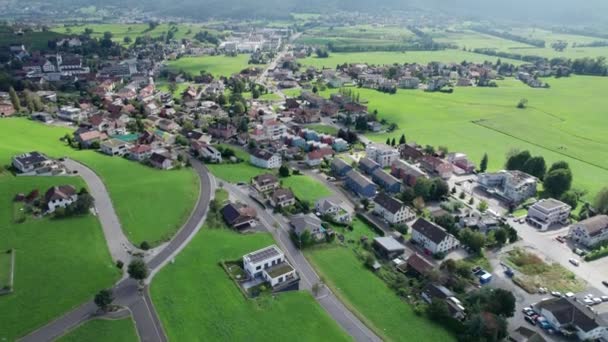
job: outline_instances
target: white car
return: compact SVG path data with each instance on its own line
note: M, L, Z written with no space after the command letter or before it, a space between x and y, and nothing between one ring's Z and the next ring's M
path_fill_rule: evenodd
M570 258L569 261L572 265L577 266L581 265L579 264L581 263L577 260L573 258Z
M562 296L560 292L558 291L553 291L552 290L551 295L555 297L560 297Z
M596 297L592 299L595 304L599 304L602 303L602 299L600 298Z
M591 299L585 298L583 301L584 304L589 305L594 305L594 303Z
M601 297L602 301L606 302L607 300L608 302L608 296L601 296L600 299Z
M574 297L574 293L570 292L566 292L568 293L565 293L565 295L567 298L571 298Z

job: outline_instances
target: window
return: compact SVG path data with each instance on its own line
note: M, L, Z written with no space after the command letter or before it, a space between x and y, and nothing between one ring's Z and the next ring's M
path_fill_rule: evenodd
M256 269L256 270L260 270L261 268L261 266L257 266Z
M278 278L278 282L281 283L279 282L283 282L283 277L282 276Z

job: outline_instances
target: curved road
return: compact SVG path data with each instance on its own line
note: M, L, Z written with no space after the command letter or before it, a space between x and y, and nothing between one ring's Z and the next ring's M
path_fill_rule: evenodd
M213 181L204 165L195 159L191 159L191 163L200 179L199 198L195 208L187 221L168 244L159 252L147 262L151 275L147 278L148 283L157 272L179 253L192 238L201 226L205 219L209 205L215 190ZM149 295L147 286L142 290L136 281L128 278L123 278L112 288L115 299L114 303L128 308L132 315L141 341L167 341L160 320L157 315ZM108 193L100 178L92 171L83 165L67 159L66 164L69 168L77 170L87 183L96 203L96 207L112 257L116 260L129 260L130 256L127 252L128 248L134 248L125 237L111 203ZM44 326L20 339L29 342L52 341L63 335L80 324L96 316L98 309L92 300L83 304Z

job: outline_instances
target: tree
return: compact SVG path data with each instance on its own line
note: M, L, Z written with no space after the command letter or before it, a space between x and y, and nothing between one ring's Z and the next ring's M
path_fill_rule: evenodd
M148 277L148 268L144 261L141 259L135 259L131 261L131 262L128 266L128 270L127 270L130 277L136 280L141 281Z
M402 134L399 141L399 144L402 145L406 143L406 138L404 134Z
M481 212L483 213L483 212L487 211L488 207L488 203L484 200L483 200L479 202L477 209Z
M488 162L488 158L487 153L484 153L484 154L480 163L479 169L482 173L486 171L487 169Z
M429 190L428 199L433 200L439 200L448 195L449 191L449 186L446 181L440 178L435 178L431 180L431 185Z
M390 138L387 138L386 141L385 145L386 143L386 145L390 145Z
M564 161L558 161L554 163L553 163L549 169L548 172L559 169L567 169L569 170L570 168L568 163Z
M594 202L594 208L600 213L604 214L608 214L608 187L604 187L596 196Z
M528 103L528 100L526 98L522 98L522 100L521 98L517 105L517 108L521 109L525 109Z
M494 237L497 243L501 246L505 244L506 242L508 237L508 233L505 229L501 228L497 230L496 230L494 234Z
M240 115L244 113L245 112L245 108L243 104L240 102L236 102L233 107L233 110L235 114Z
M431 180L424 178L420 178L416 180L416 183L414 187L414 192L417 197L420 197L424 199L428 199L430 197L430 193L432 184L432 180Z
M391 146L395 146L396 145L396 141L394 137L391 141Z
M564 192L559 199L563 202L567 204L574 210L578 205L579 196L577 192L572 190L567 190L569 191Z
M217 103L221 106L223 106L227 104L227 100L225 95L224 94L220 94L217 99Z
M123 38L123 42L126 44L130 44L132 42L132 38L130 36L126 36Z
M313 86L312 91L315 95L316 94L318 93L318 89L317 86Z
M94 300L95 304L101 309L106 312L108 308L114 299L112 293L113 292L109 289L102 289L95 295Z
M487 310L497 315L505 317L511 317L515 314L516 300L512 292L504 289L496 288L491 291L491 297L487 305Z
M9 89L9 94L10 100L15 110L15 111L20 112L22 109L20 100L14 88L11 86Z
M414 199L412 203L415 209L419 212L421 212L425 207L425 203L423 198L419 196Z
M290 171L287 165L283 164L279 169L279 176L283 178L291 176L290 175Z
M542 180L546 172L546 164L544 158L541 156L532 157L525 162L523 166L523 171Z
M412 202L416 197L416 195L413 188L409 186L406 186L400 195L400 199L405 203L408 204Z
M467 246L475 253L479 254L485 245L485 237L482 233L473 231L469 228L466 228L460 231L460 240L463 244Z
M570 189L572 181L572 172L568 169L556 169L546 174L543 185L546 192L552 196L558 198L564 193Z
M427 313L432 320L439 321L444 320L450 317L448 307L445 301L438 298L434 298L427 309Z
M525 150L523 151L516 151L509 156L508 157L505 167L509 170L522 170L524 169L524 165L531 157L529 151Z
M259 89L255 88L252 91L252 98L254 99L258 99L260 96L261 95Z

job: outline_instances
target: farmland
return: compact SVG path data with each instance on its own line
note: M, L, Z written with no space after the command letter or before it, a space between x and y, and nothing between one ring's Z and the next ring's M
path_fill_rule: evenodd
M36 150L54 157L68 156L87 165L100 175L107 187L126 235L133 243L138 244L144 241L154 244L170 237L188 217L198 196L198 179L192 169L161 171L118 157L109 157L93 151L77 151L60 142L59 138L72 131L71 129L50 127L23 119L6 119L0 126L0 135L4 138L0 143L0 160L3 165L10 163L10 158L16 154ZM29 136L37 136L30 140Z
M194 75L199 75L200 71L207 71L216 77L227 76L237 73L250 66L248 63L249 55L245 54L241 54L234 57L229 57L221 55L217 56L184 57L167 63L169 69L177 72L182 71Z
M326 45L330 44L334 47L339 49L360 46L364 46L374 48L384 48L396 45L404 45L409 39L414 37L413 33L406 29L397 27L379 27L368 25L355 25L346 27L319 27L306 31L296 42L298 43L312 45Z
M311 341L326 340L337 341L348 340L348 337L314 300L308 292L287 292L274 297L263 296L254 300L246 299L220 266L219 261L239 259L247 253L274 243L270 234L257 234L241 235L228 230L204 227L182 253L176 258L175 263L168 266L159 273L152 284L151 294L169 340L182 341L209 340L245 340L252 341L285 340Z
M125 319L115 320L108 320L98 319L87 322L67 334L58 340L60 342L77 342L81 341L96 342L108 341L119 342L135 342L139 340L133 322L129 317Z
M14 292L0 297L0 319L3 323L0 327L0 339L11 341L45 323L77 305L91 298L99 289L111 286L119 277L120 273L111 260L98 220L92 215L65 219L37 218L28 215L24 223L16 223L13 219L13 197L18 193L26 193L37 188L42 193L54 185L71 184L78 188L83 187L84 183L79 177L15 177L7 173L0 175L0 250L4 251L14 247L16 255Z

